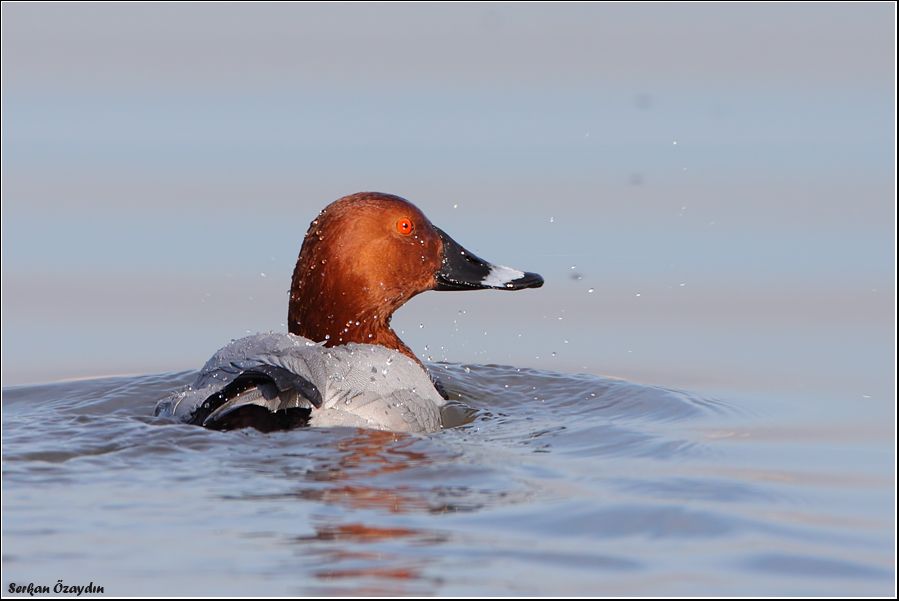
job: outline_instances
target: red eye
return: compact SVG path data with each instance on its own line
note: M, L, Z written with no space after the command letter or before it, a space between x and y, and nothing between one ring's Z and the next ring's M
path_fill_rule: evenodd
M413 223L410 219L406 218L400 218L396 223L396 228L397 232L403 235L410 235L414 231L414 227Z

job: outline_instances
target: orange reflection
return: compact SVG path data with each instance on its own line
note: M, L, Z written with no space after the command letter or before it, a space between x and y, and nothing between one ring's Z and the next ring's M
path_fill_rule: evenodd
M392 596L411 593L426 594L437 583L423 572L431 560L427 553L396 551L395 541L407 541L409 546L435 545L447 541L444 533L393 525L391 515L415 512L430 512L440 509L433 506L433 495L427 487L412 487L396 476L410 469L432 464L433 456L412 448L422 440L406 434L360 429L350 436L337 440L334 446L334 458L306 474L307 479L328 485L323 488L300 490L297 496L329 505L341 505L351 510L340 516L320 516L313 535L295 539L307 557L311 556L322 566L311 573L322 583L339 583L339 588L321 588L329 594ZM360 511L366 511L367 523L358 520ZM391 543L391 552L386 552L380 547ZM354 521L343 522L352 514Z

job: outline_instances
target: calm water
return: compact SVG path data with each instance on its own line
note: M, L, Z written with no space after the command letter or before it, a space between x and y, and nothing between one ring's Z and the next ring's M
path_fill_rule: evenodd
M353 429L310 429L265 435L254 431L213 432L152 417L154 401L192 378L191 371L5 388L3 422L4 490L3 510L4 574L9 582L95 582L115 594L575 594L888 595L893 589L893 524L886 516L893 493L880 433L798 421L790 424L763 399L717 399L609 378L497 366L432 363L454 397L475 411L471 423L424 437Z

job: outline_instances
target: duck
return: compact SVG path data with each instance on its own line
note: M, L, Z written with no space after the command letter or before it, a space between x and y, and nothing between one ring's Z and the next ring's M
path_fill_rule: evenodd
M266 432L304 427L351 427L400 432L428 433L442 429L441 410L448 401L439 383L390 325L394 312L413 297L426 291L517 290L540 287L545 283L541 275L487 262L469 251L436 226L412 202L395 195L377 192L361 192L342 197L328 205L310 222L292 275L288 306L287 332L264 332L237 339L217 351L200 370L192 383L157 402L154 414L217 431L251 427Z

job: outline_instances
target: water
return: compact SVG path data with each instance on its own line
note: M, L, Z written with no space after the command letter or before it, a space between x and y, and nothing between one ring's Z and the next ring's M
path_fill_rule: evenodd
M427 595L581 594L628 595L888 595L893 588L892 523L880 509L890 504L891 480L883 475L877 432L835 437L832 428L797 421L791 424L762 400L714 398L611 378L499 366L432 363L468 423L424 437L356 429L306 429L266 435L252 430L213 432L151 416L155 400L192 379L192 371L5 388L3 421L5 581L20 583L93 582L113 594Z

